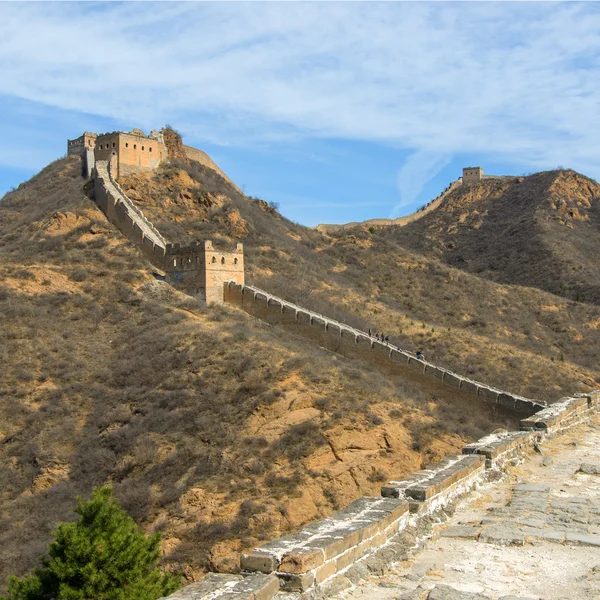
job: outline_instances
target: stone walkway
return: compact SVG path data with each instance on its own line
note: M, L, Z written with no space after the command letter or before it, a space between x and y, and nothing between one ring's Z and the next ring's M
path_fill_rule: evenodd
M510 468L504 481L485 484L460 503L450 521L438 528L435 534L413 558L396 566L384 576L367 580L339 596L340 600L489 600L516 598L554 600L600 600L600 420L597 416L593 423L581 426L544 444L542 454L531 454L523 464Z

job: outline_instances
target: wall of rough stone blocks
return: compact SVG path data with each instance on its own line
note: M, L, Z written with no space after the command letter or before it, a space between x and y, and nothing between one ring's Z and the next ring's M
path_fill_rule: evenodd
M409 527L418 535L427 536L427 523L444 518L447 507L486 480L498 481L498 472L505 468L508 461L521 460L535 445L539 447L546 439L588 419L600 410L600 389L566 398L522 421L520 431L494 433L466 446L461 455L448 457L427 468L382 486L382 497L363 497L325 519L312 523L298 531L267 543L242 555L239 561L243 576L247 577L247 586L241 591L238 576L210 575L204 580L182 589L171 596L172 600L208 600L225 594L233 585L239 589L238 600L269 600L280 592L301 594L306 599L329 597L329 590L339 591L355 582L366 572L362 565L381 569L381 565L405 557L414 546L415 537L402 537ZM272 582L275 575L279 580L278 586Z
M118 187L110 175L107 161L98 161L95 167L94 190L95 201L112 223L129 239L138 246L149 260L161 268L164 264L165 246L162 241L162 237L144 217L133 207L131 202Z
M398 375L417 381L422 385L436 388L457 402L466 402L470 405L474 399L522 414L531 415L545 407L545 403L520 396L472 380L423 360L418 360L412 353L398 349L392 345L381 343L366 333L307 310L251 286L225 284L225 301L241 307L250 314L270 324L279 326L320 346L349 358L363 360L392 375Z
M238 191L241 193L241 191L218 166L205 152L189 146L183 145L184 152L188 158L210 168L216 172L234 187Z
M137 133L114 132L99 135L96 139L95 153L97 161L108 161L113 155L117 156L117 164L113 171L113 175L116 179L142 170L150 170L156 168L161 162L167 158L167 149L163 142Z

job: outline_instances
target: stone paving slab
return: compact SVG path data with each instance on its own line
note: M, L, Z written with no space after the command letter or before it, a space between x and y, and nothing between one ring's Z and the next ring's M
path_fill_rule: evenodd
M538 412L533 416L521 421L521 427L525 429L539 429L546 430L555 428L562 422L574 417L578 414L588 410L590 402L587 396L576 396L561 399L556 403Z
M543 456L530 450L524 463L508 467L505 481L484 483L459 504L446 529L439 531L439 537L430 539L414 558L395 567L384 577L359 584L357 588L345 594L343 600L428 600L434 589L439 588L443 598L455 598L454 594L474 594L487 599L600 600L600 526L595 521L600 518L600 476L579 470L582 464L600 464L600 416L595 416L590 424L584 423L568 430L560 436L544 439ZM380 587L382 582L393 585L395 589Z
M277 577L269 575L252 575L245 577L238 575L208 573L201 581L187 585L168 597L171 600L269 600L279 592L280 586Z
M482 528L478 526L460 525L455 525L447 528L443 530L440 534L443 537L468 538L471 539L477 539L482 529Z

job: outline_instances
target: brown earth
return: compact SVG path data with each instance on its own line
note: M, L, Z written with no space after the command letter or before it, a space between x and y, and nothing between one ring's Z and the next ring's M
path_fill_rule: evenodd
M513 428L515 420L474 402L472 410L458 410L447 398L344 359L258 321L232 307L207 308L150 277L153 270L84 194L78 159L71 157L54 163L0 201L0 357L4 366L0 393L0 587L8 575L26 572L46 549L56 522L71 518L76 494L88 495L93 486L111 482L118 500L145 529L163 533L163 563L193 579L207 569L235 569L238 552L327 514L362 495L376 493L383 479L400 477L499 427ZM329 237L286 220L272 203L245 197L215 171L193 161L172 161L154 172L123 179L122 186L170 241L214 240L220 242L244 241L248 282L356 326L383 330L404 347L424 350L429 359L503 388L548 400L596 386L600 375L596 354L600 307L570 300L534 288L500 284L406 248L391 236L361 230Z
M459 414L447 399L375 372L261 323L233 307L208 308L151 277L153 269L84 194L79 161L70 157L57 161L0 201L0 356L3 367L0 396L0 588L9 575L26 573L46 550L57 522L72 519L77 494L89 495L92 487L110 482L121 505L148 531L162 531L163 564L194 579L207 569L235 569L239 552L325 515L364 494L376 494L384 478L399 477L496 428L514 426L515 419L478 404ZM283 219L273 208L248 199L231 200L210 172L202 182L174 167L163 186L139 178L123 182L147 214L158 211L173 214L172 231L205 223L218 238L231 241L244 233L253 272L268 273L268 261L253 261L262 253L256 240L264 239L268 254L278 238L287 242L278 254L281 267L300 270L315 252L304 244L321 236ZM302 264L295 266L290 256L302 253Z
M510 180L487 180L459 188L451 193L438 209L404 228L393 228L380 234L408 249L440 260L449 265L497 282L538 288L574 300L600 304L600 255L597 250L600 243L600 184L571 170L556 170Z

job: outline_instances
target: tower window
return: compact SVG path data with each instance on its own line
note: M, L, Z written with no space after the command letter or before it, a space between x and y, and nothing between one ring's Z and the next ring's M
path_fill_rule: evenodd
M145 148L144 147L143 145L141 148L141 149L143 152Z
M113 142L112 145L113 149L116 145L115 142Z
M135 143L133 147L135 149L137 149L137 145Z
M238 258L234 258L234 264L238 264Z
M221 264L225 264L225 259L223 256L221 259Z
M212 258L212 262L213 264L216 263L216 257L213 256Z
M150 146L149 148L149 152L152 152L152 148Z
M129 146L128 142L126 142L125 145L126 148L130 147Z

